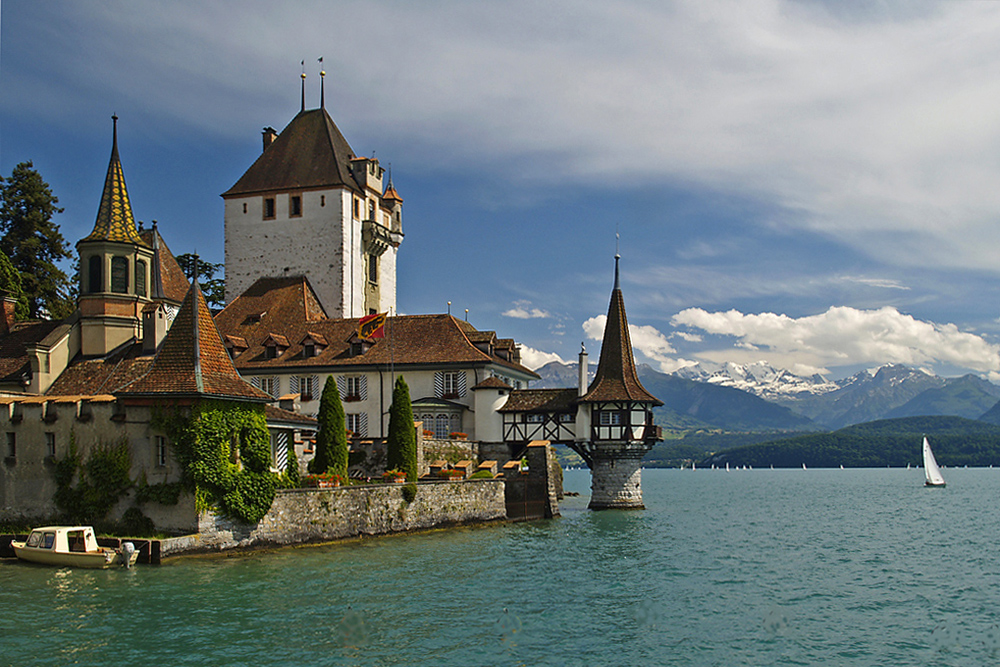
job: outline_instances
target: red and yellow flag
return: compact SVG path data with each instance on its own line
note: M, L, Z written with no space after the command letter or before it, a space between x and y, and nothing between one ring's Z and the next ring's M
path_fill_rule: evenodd
M384 326L386 321L387 313L379 313L363 317L359 320L358 331L359 337L366 339L384 338L385 332Z

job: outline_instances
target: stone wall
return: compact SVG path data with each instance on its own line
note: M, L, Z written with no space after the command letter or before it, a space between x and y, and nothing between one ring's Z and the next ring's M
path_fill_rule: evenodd
M504 484L503 480L470 480L461 482L421 483L412 502L406 502L403 493L404 485L386 484L319 489L300 489L279 491L269 512L256 527L238 523L210 513L201 514L198 534L163 541L161 555L166 556L195 551L209 551L268 545L286 545L426 529L450 525L493 521L506 519Z

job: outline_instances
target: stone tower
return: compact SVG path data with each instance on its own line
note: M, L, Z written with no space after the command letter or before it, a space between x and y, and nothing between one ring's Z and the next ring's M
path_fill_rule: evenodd
M637 376L619 278L618 258L616 254L614 286L611 297L597 372L586 393L578 399L577 427L582 440L576 444L590 465L592 474L591 509L642 509L641 460L660 438L658 427L654 426L652 408L663 404L642 386ZM581 352L581 364L586 364L586 355ZM581 369L581 382L587 377Z
M223 196L225 203L225 238L226 302L231 302L261 277L307 276L329 317L353 318L396 308L396 254L402 239L402 199L390 183L386 189L383 184L384 170L376 159L357 156L323 106L307 111L304 107L280 134L269 128L264 129L263 152L246 172Z
M118 151L117 138L117 116L113 116L113 146L108 170L94 230L77 243L79 258L79 299L81 338L81 353L85 356L103 356L126 342L140 337L140 322L143 309L150 301L150 281L155 252L140 236L135 223Z

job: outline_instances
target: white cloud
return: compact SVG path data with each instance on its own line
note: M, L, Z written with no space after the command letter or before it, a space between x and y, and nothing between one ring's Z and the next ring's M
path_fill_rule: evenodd
M534 370L546 364L554 361L559 363L566 364L567 362L562 359L557 353L539 351L521 343L520 347L521 363L528 368Z
M531 304L519 304L512 308L502 313L503 316L519 319L544 319L552 317L547 311L541 309L527 307Z
M736 339L735 345L750 350L755 359L767 359L790 368L794 362L808 367L841 366L866 363L900 363L912 366L947 364L984 373L1000 372L1000 347L974 334L960 331L954 324L940 324L918 320L891 307L874 310L860 310L848 307L832 307L822 314L798 318L773 313L745 314L738 311L710 312L695 307L683 310L672 318L671 324ZM699 356L731 359L741 356L733 350L717 350Z
M629 333L633 348L635 352L656 365L661 371L669 373L683 367L693 365L694 361L672 357L677 351L669 342L666 336L654 327L648 325L638 326L629 324ZM599 315L586 320L582 325L585 335L592 340L602 340L607 319L607 315Z

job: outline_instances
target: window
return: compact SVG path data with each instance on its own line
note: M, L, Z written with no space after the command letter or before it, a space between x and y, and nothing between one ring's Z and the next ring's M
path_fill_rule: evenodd
M301 217L302 213L302 199L300 195L294 195L289 197L289 213L290 217Z
M115 293L128 293L129 262L127 257L121 256L114 256L111 260L111 291Z
M444 395L451 395L456 396L458 395L457 380L457 373L450 372L446 372L443 379L444 387Z
M11 459L16 458L16 433L12 432L7 432L6 437L7 447L6 456Z
M616 426L621 425L621 412L614 410L602 410L600 413L600 426Z
M449 414L439 414L435 416L434 425L435 439L448 439L451 431L450 426L451 421Z
M279 384L278 377L264 377L260 379L260 389L264 392L273 397L277 397Z
M558 419L560 423L569 423L575 421L575 415L571 413L560 413Z
M320 203L321 207L325 207L325 195L321 195L320 199Z
M378 283L378 256L374 254L368 254L368 280L372 283Z
M534 413L530 413L525 415L525 422L530 423L543 423L546 417L542 414Z
M299 392L301 401L312 401L314 396L313 378L311 377L299 377L298 382Z
M46 455L50 457L55 457L56 453L56 448L55 433L51 432L45 432L46 448Z
M374 200L368 200L368 220L374 221L376 220L375 215L375 204Z
M246 214L248 209L247 203L245 201L243 204L243 214Z
M343 394L344 400L363 400L366 396L366 382L364 376L347 376L343 378Z
M311 358L316 356L316 347L314 343L310 343L303 346L303 358Z
M167 449L166 438L163 436L155 436L155 463L157 467L166 467L167 463Z
M357 437L367 437L367 413L358 413L356 414L345 414L345 422L347 430Z
M135 293L140 296L146 296L146 261L137 260L135 266Z
M272 197L266 197L263 201L263 219L271 219L275 218L275 199Z
M360 200L356 199L354 201L354 210L353 214L355 219L361 218L360 217Z
M102 268L103 258L96 255L89 258L88 285L88 292L92 293L96 293L104 291L103 284Z
M276 359L278 356L278 349L277 345L269 345L265 347L265 359Z

